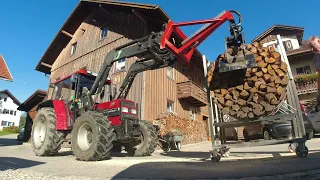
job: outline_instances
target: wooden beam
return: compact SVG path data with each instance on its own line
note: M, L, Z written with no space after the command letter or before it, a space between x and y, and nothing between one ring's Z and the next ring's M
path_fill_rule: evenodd
M71 38L73 38L73 35L64 30L63 30L60 32L70 37Z
M41 62L40 64L49 68L52 68L52 65L46 64L48 63Z
M134 14L146 24L147 24L148 21L146 19L138 10L134 9L132 9L133 14Z

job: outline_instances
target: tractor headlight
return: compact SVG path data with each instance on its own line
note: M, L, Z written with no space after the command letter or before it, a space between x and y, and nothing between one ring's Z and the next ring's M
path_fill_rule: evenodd
M122 112L128 113L129 110L127 109L129 108L123 107L122 108Z
M131 113L134 114L136 114L136 109L131 109Z

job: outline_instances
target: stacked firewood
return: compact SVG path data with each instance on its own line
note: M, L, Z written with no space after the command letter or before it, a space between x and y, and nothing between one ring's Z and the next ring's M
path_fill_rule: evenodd
M272 46L271 48L263 47L259 43L255 42L254 44L246 44L247 54L254 54L257 65L257 67L234 71L219 73L219 62L226 59L226 53L233 55L240 54L233 49L229 49L223 54L219 55L217 59L210 65L208 73L208 83L209 87L214 93L214 101L223 112L239 119L242 118L252 118L267 115L272 112L283 99L286 93L286 89L289 79L287 75L287 64L281 61L281 56Z

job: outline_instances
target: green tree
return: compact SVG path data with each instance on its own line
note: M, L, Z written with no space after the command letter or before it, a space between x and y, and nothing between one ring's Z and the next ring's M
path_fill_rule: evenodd
M20 129L25 127L25 126L27 115L26 113L22 113L20 117L19 128Z

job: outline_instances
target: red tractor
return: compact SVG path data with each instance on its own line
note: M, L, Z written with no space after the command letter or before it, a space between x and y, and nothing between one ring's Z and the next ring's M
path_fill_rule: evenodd
M35 154L41 156L52 155L57 153L67 134L71 133L71 143L73 152L78 160L89 161L101 160L107 157L114 145L118 147L124 146L129 155L138 156L144 156L151 155L154 151L157 145L157 134L156 127L152 125L149 121L141 120L137 117L136 103L125 99L136 75L141 72L148 70L153 70L173 65L176 60L180 60L184 65L189 66L191 58L196 47L204 41L208 36L224 22L229 21L229 28L231 36L226 39L226 48L237 48L242 47L243 53L238 54L237 57L227 57L226 63L220 62L220 71L224 72L252 67L256 66L253 55L245 54L245 49L243 49L244 39L241 24L241 17L239 13L235 11L224 11L215 18L207 20L181 23L174 23L170 21L165 25L163 30L157 33L152 33L148 36L133 41L118 47L108 53L100 70L97 75L89 71L82 69L64 78L57 80L52 87L54 88L52 99L45 101L38 106L38 113L34 121L32 132L32 143ZM134 56L140 59L131 65L126 76L117 92L113 92L111 85L111 81L108 77L112 65L120 59L134 57ZM202 28L190 37L186 37L178 26L194 25L196 24L205 24ZM95 103L95 97L107 94L107 102L99 103ZM238 14L240 23L236 24L232 13Z

